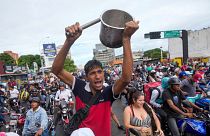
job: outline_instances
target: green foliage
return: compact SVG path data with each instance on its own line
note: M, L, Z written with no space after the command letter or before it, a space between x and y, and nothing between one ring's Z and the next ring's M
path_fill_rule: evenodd
M160 59L161 57L161 52L160 48L155 48L157 49L148 50L144 52L144 56L142 57L146 57L154 59L156 58L157 60L157 58ZM167 51L162 51L163 58L166 58L167 56Z
M64 65L64 69L70 72L75 72L76 70L76 66L74 65L74 61L68 58L66 58Z
M11 65L16 63L14 59L9 55L5 53L1 53L0 56L0 61L2 61L7 65Z
M34 68L33 67L33 62L36 62L38 65L38 67L41 67L41 64L40 55L22 55L18 60L18 65L21 66L26 66L27 63L30 69Z

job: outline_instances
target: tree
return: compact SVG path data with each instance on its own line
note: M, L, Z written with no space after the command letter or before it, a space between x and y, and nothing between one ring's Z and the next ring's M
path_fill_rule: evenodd
M14 65L16 63L14 59L9 55L5 53L1 53L0 56L0 60L2 61L7 65L12 65L13 64Z
M33 62L36 62L38 65L38 67L41 67L41 64L40 55L22 55L18 60L18 65L21 66L26 66L27 63L30 69L34 68L33 67Z
M161 57L161 52L160 48L156 48L156 49L149 50L144 52L144 56L142 57L146 57L154 59L156 58L157 60L157 58L160 59ZM166 58L167 56L167 51L162 51L163 58Z
M75 72L76 70L76 66L74 65L74 61L68 58L67 57L64 63L64 69L70 72Z

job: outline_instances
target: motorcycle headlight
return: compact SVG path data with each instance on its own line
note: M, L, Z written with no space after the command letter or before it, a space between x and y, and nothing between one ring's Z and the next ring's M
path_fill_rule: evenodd
M63 109L62 112L64 114L68 113L67 112L67 109Z

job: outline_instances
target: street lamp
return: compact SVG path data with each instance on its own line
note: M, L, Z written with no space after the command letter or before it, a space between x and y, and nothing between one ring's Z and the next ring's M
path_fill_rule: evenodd
M163 55L162 54L162 45L160 48L161 58L160 62L161 61L162 62Z

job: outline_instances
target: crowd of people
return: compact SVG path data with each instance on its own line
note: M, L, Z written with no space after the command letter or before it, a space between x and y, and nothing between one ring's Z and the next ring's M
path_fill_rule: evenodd
M204 64L198 63L192 63L184 64L180 67L174 63L143 63L134 67L133 63L130 39L138 28L139 21L131 21L126 23L122 38L123 50L123 64L114 69L108 66L104 68L98 60L89 60L84 67L84 71L80 71L75 73L70 73L64 69L64 65L65 59L70 48L73 44L82 34L82 30L78 22L73 25L66 28L65 31L69 33L66 37L65 43L56 57L52 67L52 73L48 76L30 80L19 85L11 77L7 84L7 88L3 85L0 86L0 102L2 113L6 106L5 99L8 99L9 111L13 111L16 113L21 113L22 106L26 109L24 125L21 131L20 135L27 136L41 136L54 135L49 133L49 115L53 115L54 126L57 126L60 117L63 121L63 135L69 135L76 136L81 135L94 136L111 136L111 130L110 119L113 118L119 129L126 130L125 135L155 136L157 135L162 136L167 135L180 136L181 133L177 124L177 120L183 118L192 118L195 111L204 112L206 111L194 103L195 100L208 96L208 92L199 86L200 82L208 86L210 68ZM111 107L114 101L123 97L126 97L126 106L124 109L123 126L118 120ZM59 114L67 114L62 110L63 106L62 102L66 103L68 108L72 108L72 115L68 120ZM55 135L61 135L61 131L55 130ZM147 93L145 85L150 85L154 87L148 88ZM165 126L168 126L169 132L165 131ZM0 117L5 122L3 116ZM65 128L65 123L67 124Z

